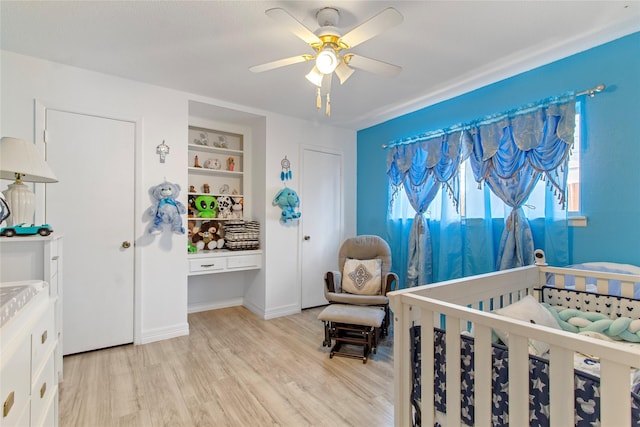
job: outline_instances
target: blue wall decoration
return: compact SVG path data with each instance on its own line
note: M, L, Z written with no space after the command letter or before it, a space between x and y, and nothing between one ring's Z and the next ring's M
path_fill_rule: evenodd
M300 218L301 214L297 209L301 203L297 192L286 185L286 181L291 180L292 178L292 173L289 160L285 156L281 163L282 171L281 169L280 178L284 185L282 189L277 192L272 203L274 206L278 206L282 211L280 221L284 223Z

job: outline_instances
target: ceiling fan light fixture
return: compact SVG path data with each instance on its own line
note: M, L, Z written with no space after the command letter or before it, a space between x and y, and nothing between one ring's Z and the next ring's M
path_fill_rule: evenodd
M332 47L327 46L321 50L318 54L316 58L316 66L319 72L323 74L331 74L335 70L338 65L338 58L335 51Z
M324 75L318 70L317 66L314 66L311 70L305 77L307 80L319 88L322 86L322 82Z
M340 61L340 62L337 67L336 66L335 72L339 80L341 85L353 74L355 70L354 69L349 67L344 61Z

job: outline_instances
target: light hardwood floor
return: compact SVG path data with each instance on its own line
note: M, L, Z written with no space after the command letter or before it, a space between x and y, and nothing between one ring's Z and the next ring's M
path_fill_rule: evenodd
M60 390L60 426L296 426L393 426L393 385L392 336L386 337L379 345L377 354L371 356L365 365L361 360L328 356L329 348L322 347L323 327L317 316L322 308L306 309L300 314L264 321L241 306L188 315L191 335L138 346L129 345L64 357L64 378Z

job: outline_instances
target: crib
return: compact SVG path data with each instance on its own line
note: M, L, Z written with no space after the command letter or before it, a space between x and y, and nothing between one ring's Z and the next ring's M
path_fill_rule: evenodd
M592 379L598 387L589 402L597 401L598 420L601 426L630 426L640 422L640 397L630 378L635 369L640 369L640 349L619 341L609 342L562 330L525 322L493 313L532 295L537 301L552 300L563 301L569 292L581 305L595 295L615 304L636 310L631 317L639 320L640 275L534 265L396 291L389 294L394 321L394 354L395 426L469 425L486 426L497 425L528 426L536 416L531 408L544 406L548 419L539 425L563 426L580 425L576 407L578 388L583 386L582 372L574 368L574 356L583 355L599 362L599 378ZM497 420L495 413L497 391L495 381L496 354L501 351L507 356L503 360L509 369L502 389L508 396L508 416ZM547 371L548 383L537 388L546 388L547 401L539 405L530 391L535 385L530 378L530 372L537 364ZM547 343L549 350L543 358L530 355L530 340ZM494 339L495 331L508 332L508 345L500 350ZM417 325L422 339L411 351ZM465 368L472 357L472 374L465 376ZM437 409L440 401L446 401L446 414ZM416 370L416 349L421 363ZM469 380L473 385L465 398L464 391L469 389ZM438 339L446 351L436 354L441 348ZM444 361L446 369L438 369ZM442 383L435 387L440 375Z

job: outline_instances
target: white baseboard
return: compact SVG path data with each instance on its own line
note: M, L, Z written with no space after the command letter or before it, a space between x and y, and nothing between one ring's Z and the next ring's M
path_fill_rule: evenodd
M265 318L265 312L263 307L260 307L255 305L248 301L244 301L243 306L249 310L257 316L263 319Z
M239 297L222 301L218 301L214 303L194 303L188 305L188 313L194 313L224 308L239 306L243 306L243 298Z
M142 332L139 342L136 342L136 344L145 344L177 337L182 336L189 335L189 326L188 322L183 324L167 327L154 329Z
M272 309L267 310L262 317L266 320L281 317L294 314L301 313L300 306L296 304L297 305L292 305L282 306Z

